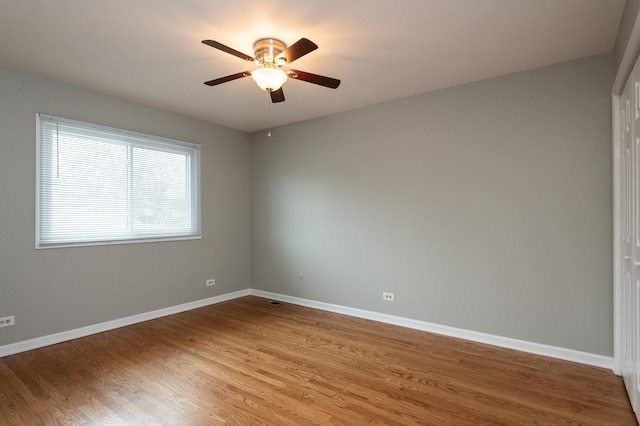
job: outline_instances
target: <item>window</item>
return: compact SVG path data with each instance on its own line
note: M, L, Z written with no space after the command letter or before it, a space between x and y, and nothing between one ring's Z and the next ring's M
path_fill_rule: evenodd
M36 248L164 240L200 238L199 167L200 145L182 142L39 114L37 118L36 229Z

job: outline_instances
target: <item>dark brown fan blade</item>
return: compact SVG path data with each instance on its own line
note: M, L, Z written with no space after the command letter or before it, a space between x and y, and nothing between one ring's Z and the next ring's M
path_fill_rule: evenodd
M340 85L341 81L333 78L315 74L297 70L291 70L287 72L290 77L295 79L304 81L330 88L335 89Z
M249 71L245 71L243 72L242 72L230 75L216 79L205 82L204 84L209 86L213 86L217 85L237 79L249 76L252 73Z
M285 101L285 97L282 88L279 89L274 91L270 92L272 103L277 103Z
M254 61L256 60L252 57L236 50L231 48L216 41L210 40L203 40L202 43L230 54L240 58L247 61Z
M288 64L318 48L316 44L309 40L305 38L301 38L301 39L289 47L284 51L276 58L285 58Z

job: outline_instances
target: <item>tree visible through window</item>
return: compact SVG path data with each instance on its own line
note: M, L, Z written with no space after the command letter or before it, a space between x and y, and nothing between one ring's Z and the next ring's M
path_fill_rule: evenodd
M145 241L152 239L173 239L196 238L200 237L199 204L199 145L176 141L48 116L40 114L38 118L38 163L36 248L59 246Z

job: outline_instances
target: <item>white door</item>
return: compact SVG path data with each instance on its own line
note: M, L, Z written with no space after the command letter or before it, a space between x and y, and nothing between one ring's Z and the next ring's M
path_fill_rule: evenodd
M632 136L633 172L632 198L633 202L632 212L633 220L632 230L633 234L633 252L632 256L633 264L633 285L628 295L632 301L630 317L633 322L631 329L632 350L634 359L633 378L633 391L629 394L635 411L640 414L640 66L635 66L630 77L632 93L631 112L631 132Z
M622 246L620 252L622 256L621 320L622 334L622 374L629 397L637 416L640 412L640 339L637 335L640 331L640 66L635 66L621 96L620 115L621 145L620 149L621 217L621 236Z
M631 118L630 114L631 108L630 88L633 86L631 78L625 87L621 99L620 111L622 144L620 152L621 178L621 234L622 248L621 253L623 257L622 264L622 279L621 298L622 320L621 324L622 330L622 375L630 397L633 401L632 393L635 387L633 377L634 370L632 344L632 327L634 323L630 318L632 313L630 291L634 281L633 276L634 268L632 262L633 250L631 225L633 220L632 209L633 204L632 195L632 143Z

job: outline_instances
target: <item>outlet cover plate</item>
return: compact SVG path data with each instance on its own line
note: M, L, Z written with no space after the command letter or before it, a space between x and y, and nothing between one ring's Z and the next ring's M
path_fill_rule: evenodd
M15 316L10 316L6 317L0 318L0 328L2 327L6 327L15 325Z

